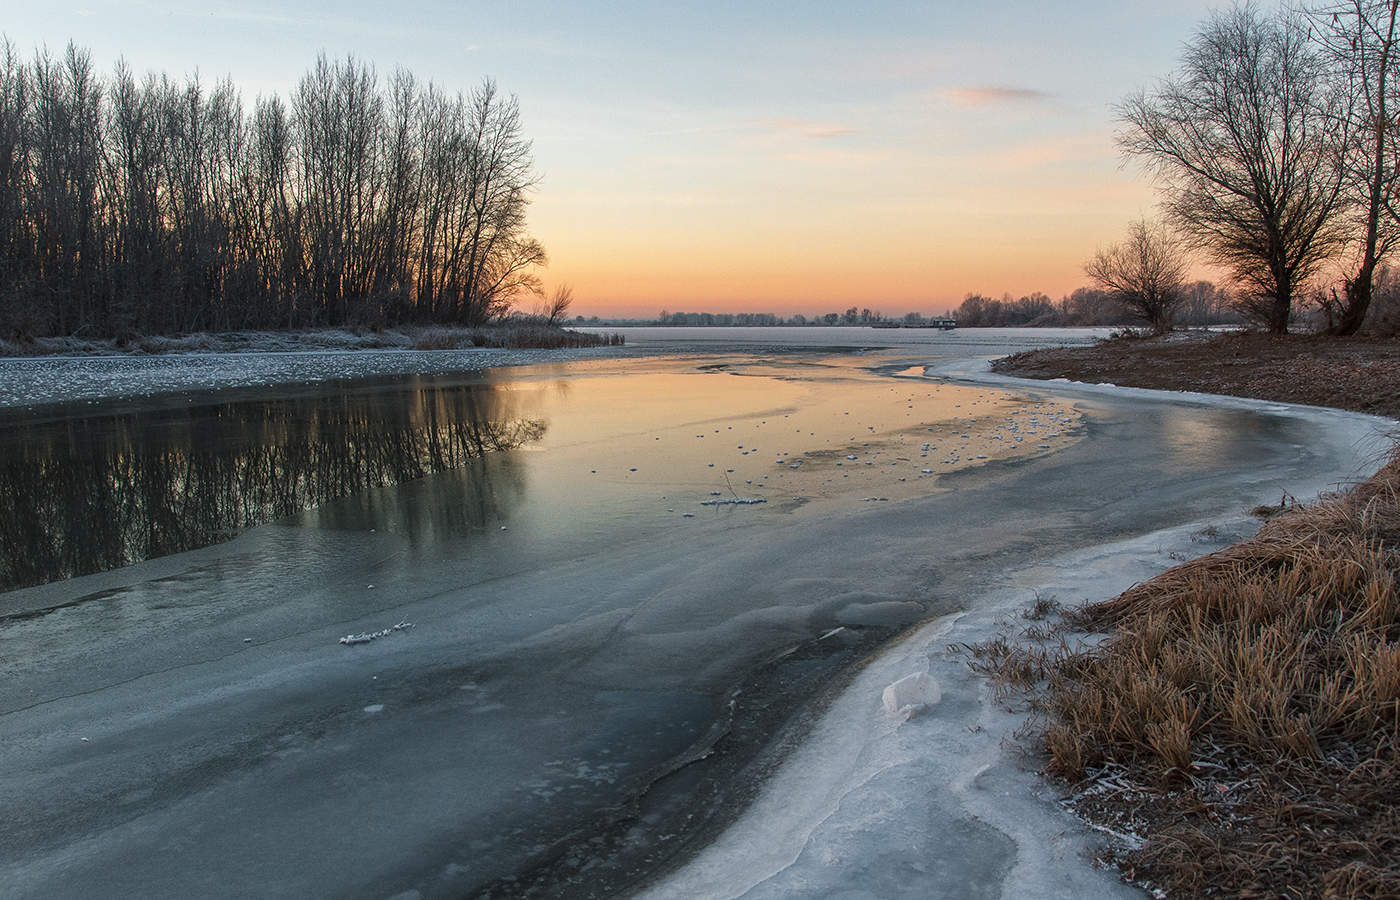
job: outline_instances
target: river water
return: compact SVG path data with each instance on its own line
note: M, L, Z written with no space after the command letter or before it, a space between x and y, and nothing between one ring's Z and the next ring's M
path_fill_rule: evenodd
M911 627L962 608L1005 567L1207 516L1357 464L1359 450L1324 439L1325 426L1283 410L1080 393L1059 385L978 384L925 371L1044 342L1089 339L1088 332L878 332L862 329L674 330L628 334L634 358L603 357L482 370L470 355L338 355L0 363L7 391L0 474L0 746L3 750L0 876L12 896L324 896L611 895L646 884L707 844L736 815L864 660ZM56 404L40 385L68 384L81 403Z

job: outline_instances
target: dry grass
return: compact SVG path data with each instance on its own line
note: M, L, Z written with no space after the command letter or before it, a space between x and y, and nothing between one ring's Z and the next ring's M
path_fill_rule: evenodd
M1074 626L1108 632L1108 639L1089 648L998 640L974 649L973 667L995 676L1001 690L1027 689L1033 697L1049 771L1074 783L1080 813L1146 839L1140 848L1115 851L1115 860L1130 878L1161 888L1171 896L1400 896L1400 612L1400 554L1393 548L1400 537L1400 461L1398 456L1362 485L1309 506L1293 506L1270 517L1255 538L1177 567L1110 600L1072 612Z

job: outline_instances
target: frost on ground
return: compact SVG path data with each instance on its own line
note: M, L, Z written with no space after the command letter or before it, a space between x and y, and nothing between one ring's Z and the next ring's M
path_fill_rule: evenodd
M581 349L521 350L487 349L426 351L398 350L214 353L151 356L0 358L0 409L74 401L89 402L113 398L130 398L191 391L220 390L400 375L444 375L507 366L526 365L639 355L625 347L600 347Z

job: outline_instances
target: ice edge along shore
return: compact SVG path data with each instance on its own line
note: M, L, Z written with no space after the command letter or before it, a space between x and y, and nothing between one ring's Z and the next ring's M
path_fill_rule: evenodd
M1271 497L1240 497L1238 516L1201 520L1073 552L1002 572L1000 586L972 599L966 610L931 621L872 660L825 712L807 740L786 759L737 821L688 863L641 894L647 898L816 896L851 891L870 896L980 896L1065 898L1142 895L1093 862L1092 853L1105 840L1133 840L1133 835L1099 835L1060 804L1056 789L1037 774L1038 763L1018 738L1028 713L997 697L952 645L979 642L1013 630L1037 594L1076 604L1107 599L1185 559L1216 549L1194 539L1209 524L1225 535L1248 535L1258 524L1242 511ZM1143 400L1259 410L1316 421L1346 471L1323 472L1291 493L1308 499L1379 464L1395 422L1380 416L1222 396L1077 383L1036 381L992 374L986 361L971 366L962 361L928 369L927 374L974 385L1076 396L1129 395ZM923 672L937 683L942 697L927 709L891 714L881 700L888 686Z

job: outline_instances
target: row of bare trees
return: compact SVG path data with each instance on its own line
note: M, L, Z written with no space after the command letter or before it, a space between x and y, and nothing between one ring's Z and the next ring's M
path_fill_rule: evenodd
M1165 228L1142 221L1133 225L1126 241L1098 253L1085 268L1092 280L1157 330L1165 330L1182 298L1191 251L1229 272L1236 286L1236 306L1245 317L1275 333L1285 332L1301 301L1316 296L1334 334L1354 334L1365 322L1380 267L1400 239L1400 138L1397 23L1400 0L1327 0L1311 9L1265 10L1250 1L1211 15L1186 48L1177 71L1154 88L1133 93L1119 106L1121 148L1158 178L1164 197Z
M95 72L89 54L70 45L58 58L42 51L26 61L8 41L0 43L0 327L10 334L121 334L427 321L477 325L506 312L522 294L536 292L546 252L526 231L525 215L535 177L517 103L488 80L469 93L450 94L399 69L383 85L372 68L355 60L318 58L287 99L260 96L249 110L228 80L211 86L152 74L138 79L123 62L105 79Z

